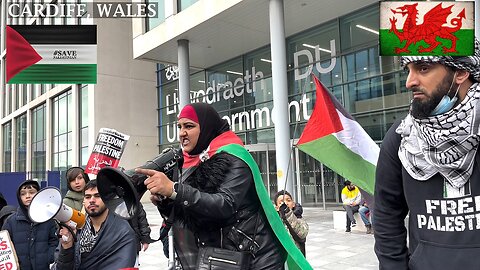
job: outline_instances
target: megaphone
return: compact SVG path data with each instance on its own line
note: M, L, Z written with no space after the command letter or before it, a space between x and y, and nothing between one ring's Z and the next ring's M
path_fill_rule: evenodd
M33 197L28 210L28 214L31 220L35 222L40 223L45 222L53 218L62 223L66 223L70 221L73 221L78 229L82 228L84 226L86 218L84 214L79 211L68 206L63 203L61 194L59 189L55 187L46 187L42 189Z
M109 167L105 167L100 169L97 175L97 188L102 199L108 209L124 219L130 219L135 216L140 199L147 190L144 182L148 176L135 172L135 169L125 171L121 169ZM183 166L183 155L181 149L175 148L167 148L159 155L151 161L147 161L144 165L138 168L150 169L165 173L171 180L176 181L178 170Z

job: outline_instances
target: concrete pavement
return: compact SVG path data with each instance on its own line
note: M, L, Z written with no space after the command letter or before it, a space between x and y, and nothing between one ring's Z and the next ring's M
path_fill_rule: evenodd
M306 244L307 259L314 269L337 270L369 270L378 269L378 262L373 250L374 239L372 235L368 235L363 232L354 231L350 233L345 233L344 230L333 230L333 216L332 211L341 209L341 207L337 207L325 210L318 208L310 208L304 207L304 216L310 228ZM168 269L168 263L167 259L163 254L163 247L161 242L157 242L150 245L147 251L140 253L140 270L151 270ZM145 203L144 207L147 214L147 217L152 229L152 238L158 238L159 231L162 220L155 207L150 203Z

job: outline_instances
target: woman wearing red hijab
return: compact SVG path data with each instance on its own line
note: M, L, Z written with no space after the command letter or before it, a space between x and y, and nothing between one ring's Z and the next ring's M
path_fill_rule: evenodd
M251 258L250 269L283 269L286 255L280 243L275 236L268 222L256 192L251 166L239 157L245 154L249 155L239 137L230 130L228 122L220 117L212 106L202 103L196 103L185 106L179 115L178 122L180 143L184 153L183 175L187 177L174 184L165 174L153 170L137 169L137 172L150 176L144 183L151 193L169 198L166 207L159 207L160 211L167 216L173 208L176 226L184 226L194 233L198 246L221 247L229 250L250 252ZM240 155L234 154L243 151Z

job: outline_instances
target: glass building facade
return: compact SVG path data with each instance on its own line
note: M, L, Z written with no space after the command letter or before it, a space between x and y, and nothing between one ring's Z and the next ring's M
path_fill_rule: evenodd
M286 74L288 81L290 136L293 145L299 137L312 112L315 101L315 88L310 74L314 73L376 142L380 143L388 129L397 119L407 115L410 97L405 87L406 74L399 67L398 59L394 57L380 57L378 51L379 5L376 4L313 27L286 39L288 73ZM272 118L273 104L272 77L270 46L266 46L203 70L190 69L190 101L195 102L205 102L210 104L231 124L231 129L239 135L260 166L264 183L272 195L278 190L276 178L274 122ZM343 179L311 157L292 147L292 166L296 181L294 185L302 203L308 205L319 205L323 202L339 202ZM158 65L157 78L158 82L159 150L178 143L177 138L176 118L178 114L178 72L175 66Z
M32 110L32 120L31 127L32 135L31 144L32 155L31 160L32 164L31 169L34 175L34 178L39 178L43 173L46 169L46 105L42 104Z

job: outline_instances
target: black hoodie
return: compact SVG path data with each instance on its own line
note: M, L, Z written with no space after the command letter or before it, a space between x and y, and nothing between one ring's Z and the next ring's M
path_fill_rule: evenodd
M480 150L475 156L472 175L468 185L469 190L465 189L465 194L457 197L445 197L445 179L438 173L423 182L411 177L402 165L398 155L399 146L402 138L395 131L399 122L392 126L383 140L376 170L374 222L375 251L379 261L379 269L412 270L457 269L480 270L479 264L476 259L480 250L480 180ZM408 214L408 232L405 226L405 218Z

